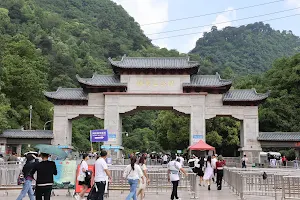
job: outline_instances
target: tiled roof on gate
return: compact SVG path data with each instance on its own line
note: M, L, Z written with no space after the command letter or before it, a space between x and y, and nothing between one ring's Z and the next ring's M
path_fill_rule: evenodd
M82 78L78 76L80 75L76 75L76 77L79 82L80 83L91 86L127 86L127 84L125 83L121 83L120 80L120 76L116 75L102 75L94 74L92 78Z
M199 66L199 63L195 61L191 61L190 62L189 57L126 57L126 55L124 55L120 61L115 61L110 58L109 57L109 61L114 67L133 69L135 68L140 69L185 69L197 67Z
M88 97L87 93L84 92L82 88L63 88L59 87L56 92L44 92L44 94L47 98L59 100L88 100Z
M28 130L12 129L8 129L10 130L5 130L1 135L0 133L0 138L18 138L35 139L52 139L53 137L53 131L51 130Z
M255 101L259 101L264 100L269 96L270 92L268 92L264 94L257 93L255 89L237 89L233 90L230 90L226 93L224 94L223 101L226 102L235 102L233 101L242 102Z
M217 72L216 75L193 75L192 74L190 83L183 83L183 86L192 87L215 87L230 86L232 83L232 81L230 80L221 79L220 75Z
M259 135L258 140L261 141L285 141L300 142L300 132L260 132Z

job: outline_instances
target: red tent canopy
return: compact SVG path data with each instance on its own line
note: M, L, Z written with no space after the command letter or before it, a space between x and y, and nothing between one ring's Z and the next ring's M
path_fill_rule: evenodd
M190 150L215 150L215 148L211 146L204 142L205 141L200 140L199 142L193 145L188 148Z

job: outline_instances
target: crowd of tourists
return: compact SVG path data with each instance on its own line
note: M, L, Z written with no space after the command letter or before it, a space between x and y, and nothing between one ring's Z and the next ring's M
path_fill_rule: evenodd
M23 168L22 172L22 176L19 176L18 183L24 185L17 200L21 200L28 194L30 200L41 200L44 196L44 200L50 200L53 183L53 176L58 174L54 161L49 161L49 155L42 152L40 161L35 154L30 154L26 155L26 163ZM106 162L107 154L106 150L102 150L99 155L97 154L96 160L94 166L94 171L90 171L88 165L87 161L90 157L89 154L82 154L82 160L80 164L79 171L77 178L78 183L82 186L81 192L75 195L76 200L80 200L84 199L88 189L91 189L88 195L88 200L103 200L105 192L107 189L107 183L112 181L112 177ZM130 187L130 191L125 200L131 200L144 199L147 186L151 181L147 172L147 154L142 154L138 157L134 154L130 154L130 164L124 168L123 177L128 183ZM222 185L223 169L225 162L222 157L222 156L213 156L203 157L199 159L194 155L189 161L190 167L194 173L200 177L200 185L207 185L209 191L211 188L211 181L216 182L218 190L221 190ZM172 185L171 200L180 199L178 195L178 187L181 175L187 176L187 173L184 169L184 159L181 155L172 154L170 155L164 155L162 159L167 168L168 180ZM34 191L32 187L32 181L36 178L36 186ZM90 185L94 179L94 185Z
M194 155L193 156L188 162L189 163L189 167L191 167L193 172L197 174L200 178L199 186L203 186L207 185L208 190L211 190L211 183L213 182L217 184L217 189L220 190L222 189L223 170L226 163L222 156L220 154L219 156L215 154L216 155L210 156L206 157L208 158L202 157L199 158Z

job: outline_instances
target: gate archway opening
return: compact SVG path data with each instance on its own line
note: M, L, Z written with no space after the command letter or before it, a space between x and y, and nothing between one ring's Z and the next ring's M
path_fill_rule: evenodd
M242 121L231 116L217 116L213 118L211 118L206 120L206 139L207 143L215 147L216 149L216 153L220 155L222 155L226 157L236 157L240 155L240 153L239 148L242 146L240 142L244 140L240 137L244 137L242 132L241 134L242 128L241 129Z
M171 107L138 107L131 111L122 114L122 123L124 132L128 133L128 137L123 135L123 145L125 149L125 152L143 152L147 153L156 152L174 152L177 150L185 150L189 146L190 124L190 115L180 112L176 110Z
M82 115L72 119L71 124L72 122L72 146L77 150L84 152L90 152L90 151L94 152L99 151L101 143L91 143L90 140L90 130L103 129L104 129L104 120L98 118L94 116L86 116Z

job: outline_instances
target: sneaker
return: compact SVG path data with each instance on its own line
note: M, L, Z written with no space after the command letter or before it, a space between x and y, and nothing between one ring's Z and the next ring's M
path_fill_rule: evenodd
M76 200L80 200L81 199L79 195L77 194L74 196Z
M210 188L210 185L208 185L208 190L212 190Z

